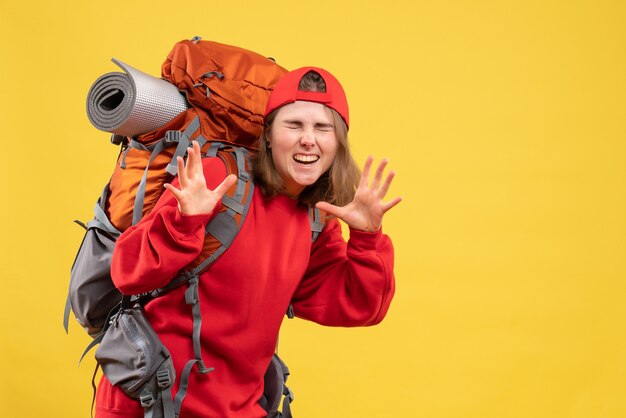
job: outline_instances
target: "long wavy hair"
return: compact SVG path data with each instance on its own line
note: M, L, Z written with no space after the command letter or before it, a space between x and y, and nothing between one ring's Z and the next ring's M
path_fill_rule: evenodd
M344 206L352 201L357 188L361 173L350 152L348 141L348 130L344 120L335 110L331 109L335 132L338 142L337 152L334 160L329 169L319 177L315 183L306 187L298 197L299 202L311 206L320 201L324 201L339 206ZM252 158L252 166L255 183L261 190L265 197L273 197L282 192L284 185L283 181L274 165L268 142L271 132L272 125L279 107L265 118L265 125L258 144L259 148L257 153ZM304 75L299 84L298 91L325 92L327 87L322 77L316 71L310 71Z

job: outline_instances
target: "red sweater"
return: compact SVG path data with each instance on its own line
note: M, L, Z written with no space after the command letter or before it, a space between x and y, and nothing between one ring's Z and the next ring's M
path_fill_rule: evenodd
M255 187L252 203L243 226L230 248L200 277L199 296L203 320L201 333L202 353L206 366L216 368L212 373L202 375L192 371L188 391L181 410L181 418L243 418L264 417L266 412L256 403L262 394L264 373L274 351L280 326L290 301L296 316L329 326L364 326L376 324L385 316L394 293L393 248L390 239L381 232L373 233L351 230L348 243L343 238L338 220L329 220L316 241L312 244L310 225L306 208L282 194L268 201ZM198 256L202 248L205 227L212 215L183 216L179 211L173 195L166 191L151 213L139 223L122 234L117 242L112 261L112 277L117 287L125 294L135 294L161 287ZM146 313L152 325L171 354L178 377L187 361L193 358L191 309L184 302L185 285L146 305ZM98 389L96 417L143 417L143 410L138 402L130 398L103 378ZM204 158L203 163L208 187L215 188L226 176L224 164L217 158ZM178 390L178 378L172 392Z

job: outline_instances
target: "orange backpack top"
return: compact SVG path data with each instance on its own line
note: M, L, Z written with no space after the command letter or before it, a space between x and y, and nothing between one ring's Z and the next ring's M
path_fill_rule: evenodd
M274 85L287 71L270 59L248 50L211 41L203 41L197 38L177 42L162 66L162 77L178 87L185 96L191 107L160 128L133 138L113 136L114 143L121 144L122 149L110 181L104 202L105 212L113 226L121 232L137 222L152 208L164 190L163 184L170 181L176 173L176 157L184 155L192 139L203 138L205 152L209 146L207 142L215 141L254 149L263 128L263 112Z
M210 117L200 117L202 134L208 139L254 148L263 127L263 116L269 96L274 86L287 71L272 60L250 51L237 47L210 41L202 41L197 37L189 41L182 41L177 43L169 54L162 66L162 77L176 86L186 94L189 104L198 110L206 111Z

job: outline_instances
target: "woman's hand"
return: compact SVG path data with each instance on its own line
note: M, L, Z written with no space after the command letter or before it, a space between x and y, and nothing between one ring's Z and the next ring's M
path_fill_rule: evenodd
M185 215L207 214L211 213L220 202L223 196L236 181L237 177L232 174L226 177L224 181L213 190L207 188L204 175L200 148L197 142L193 140L193 146L187 150L188 154L186 165L182 157L178 157L177 162L180 190L168 183L163 186L172 193L178 202L178 207L180 212Z
M325 202L320 202L315 205L320 209L341 219L353 229L371 232L377 231L381 228L383 215L401 201L402 197L397 197L386 203L382 201L386 194L395 175L395 171L390 171L383 183L382 181L383 173L388 161L383 159L377 169L371 184L369 184L369 174L373 161L373 157L369 156L366 160L358 187L356 193L352 202L343 207L336 206Z

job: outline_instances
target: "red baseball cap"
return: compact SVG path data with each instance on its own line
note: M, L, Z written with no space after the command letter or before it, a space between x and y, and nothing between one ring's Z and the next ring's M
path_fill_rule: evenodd
M305 101L309 101L323 104L335 110L342 117L345 122L347 127L349 127L349 114L348 105L345 93L339 81L331 74L327 71L323 69L315 67L304 67L292 71L282 76L274 88L267 103L264 118L273 111L287 104L292 103L298 100ZM326 85L326 92L318 92L302 91L298 90L299 83L304 75L310 71L318 73L323 79Z

